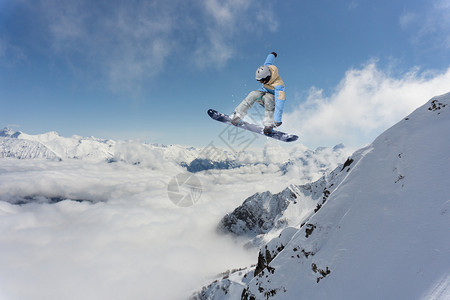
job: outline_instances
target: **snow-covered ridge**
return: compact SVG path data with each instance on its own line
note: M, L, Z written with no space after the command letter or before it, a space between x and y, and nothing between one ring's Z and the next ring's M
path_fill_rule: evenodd
M18 131L13 130L5 127L0 133L0 158L10 157L22 159L27 159L42 158L63 160L70 159L76 159L94 162L107 161L116 161L123 160L133 164L150 163L145 159L165 159L177 162L181 162L194 159L198 152L196 148L173 145L170 146L147 144L135 141L117 141L92 137L84 137L76 135L69 137L60 136L57 132L48 132L43 134L31 135Z
M15 131L5 127L0 133L0 157L12 157L22 159L44 158L51 159L84 159L93 161L96 160L104 160L112 158L112 154L110 149L114 146L115 142L108 140L103 140L92 137L87 138L78 136L74 136L70 138L63 137L55 132L51 132L35 135L30 135L19 131Z
M344 163L340 165L332 172L325 175L317 181L303 185L292 184L284 190L274 195L268 191L250 196L243 203L232 212L223 217L218 226L219 232L230 233L239 236L244 236L250 238L249 243L255 246L260 246L262 242L268 242L272 238L278 236L283 229L290 226L301 226L306 223L308 219L324 205L330 195L340 183L349 171L354 162L354 158L348 158Z
M319 148L315 150L310 150L300 144L283 150L279 145L268 143L260 153L249 151L236 154L221 148L219 158L211 157L205 149L178 145L165 145L149 144L136 141L117 141L92 137L83 137L76 135L69 137L64 137L55 132L32 135L6 128L0 131L0 158L39 159L61 160L74 159L95 162L105 161L110 162L122 161L131 164L158 169L164 168L167 163L174 164L184 167L189 172L195 173L211 170L237 169L242 168L243 173L249 170L264 173L279 171L284 174L290 171L303 172L300 177L326 172L339 161L345 160L351 150L346 148L342 145L338 145L333 148ZM298 169L299 164L303 166L302 170Z
M242 206L226 217L225 227L235 234L269 234L278 228L272 224L267 228L268 215L275 221L282 219L290 207L304 207L303 211L292 218L281 232L260 247L256 266L245 271L234 272L211 284L192 297L196 299L386 299L450 299L450 239L448 233L450 226L450 187L448 179L450 175L450 93L434 98L382 134L370 145L357 151L342 165L337 167L333 172L316 182L316 193L323 191L323 196L308 197L306 186L292 186L276 196L265 193L255 195L247 199ZM277 201L279 206L288 203L287 209L276 211ZM300 205L308 200L318 205L313 209L314 205ZM249 226L247 219L253 219L252 223L260 226ZM238 213L245 208L245 214Z
M54 160L61 160L60 156L51 150L41 143L36 141L24 140L12 138L0 138L0 158L11 157L22 159L27 159L42 158Z

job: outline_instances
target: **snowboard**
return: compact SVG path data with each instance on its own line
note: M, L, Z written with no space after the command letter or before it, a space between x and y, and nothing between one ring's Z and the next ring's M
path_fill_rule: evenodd
M257 133L262 135L268 137L281 141L286 142L292 142L298 139L298 135L288 134L274 129L270 136L263 133L264 128L261 126L242 121L237 125L237 127ZM220 122L234 126L231 122L231 117L227 115L212 109L209 109L207 113L213 119Z

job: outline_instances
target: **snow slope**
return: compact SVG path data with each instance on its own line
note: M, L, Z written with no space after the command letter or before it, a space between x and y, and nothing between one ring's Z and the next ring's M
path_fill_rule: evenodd
M0 158L11 157L21 159L32 159L36 158L56 160L60 160L60 156L48 148L40 142L25 140L20 140L12 138L0 138Z
M450 153L450 93L434 98L382 134L370 145L354 153L345 166L339 166L327 182L328 187L334 186L324 203L304 223L284 229L280 235L261 247L256 268L240 276L235 273L212 284L194 297L202 299L237 299L223 292L227 279L230 292L234 296L239 295L246 299L450 299Z

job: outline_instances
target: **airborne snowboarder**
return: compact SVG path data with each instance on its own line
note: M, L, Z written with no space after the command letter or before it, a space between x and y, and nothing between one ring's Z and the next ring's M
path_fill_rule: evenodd
M278 54L272 51L267 57L265 63L256 70L256 80L262 84L261 89L250 92L247 96L236 108L232 117L232 124L236 126L240 124L250 108L251 108L256 101L265 108L265 114L263 123L265 127L263 131L265 135L271 135L274 127L279 127L282 123L282 115L285 102L285 86L278 72L278 68L273 63Z
M245 99L236 107L234 113L230 116L219 112L213 109L208 109L208 115L213 119L220 122L234 126L284 142L292 142L298 139L297 135L285 133L274 129L282 124L282 115L285 102L285 86L278 72L278 68L273 63L278 54L272 51L267 57L265 63L257 69L255 77L262 85L260 89L249 93ZM256 101L265 108L265 114L263 122L263 127L255 124L249 123L243 120L249 110Z

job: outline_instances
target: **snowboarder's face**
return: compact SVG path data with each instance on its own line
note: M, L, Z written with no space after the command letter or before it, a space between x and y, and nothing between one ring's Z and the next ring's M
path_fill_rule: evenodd
M258 80L260 83L265 84L270 80L270 77L265 77L267 78L264 78L260 80Z

